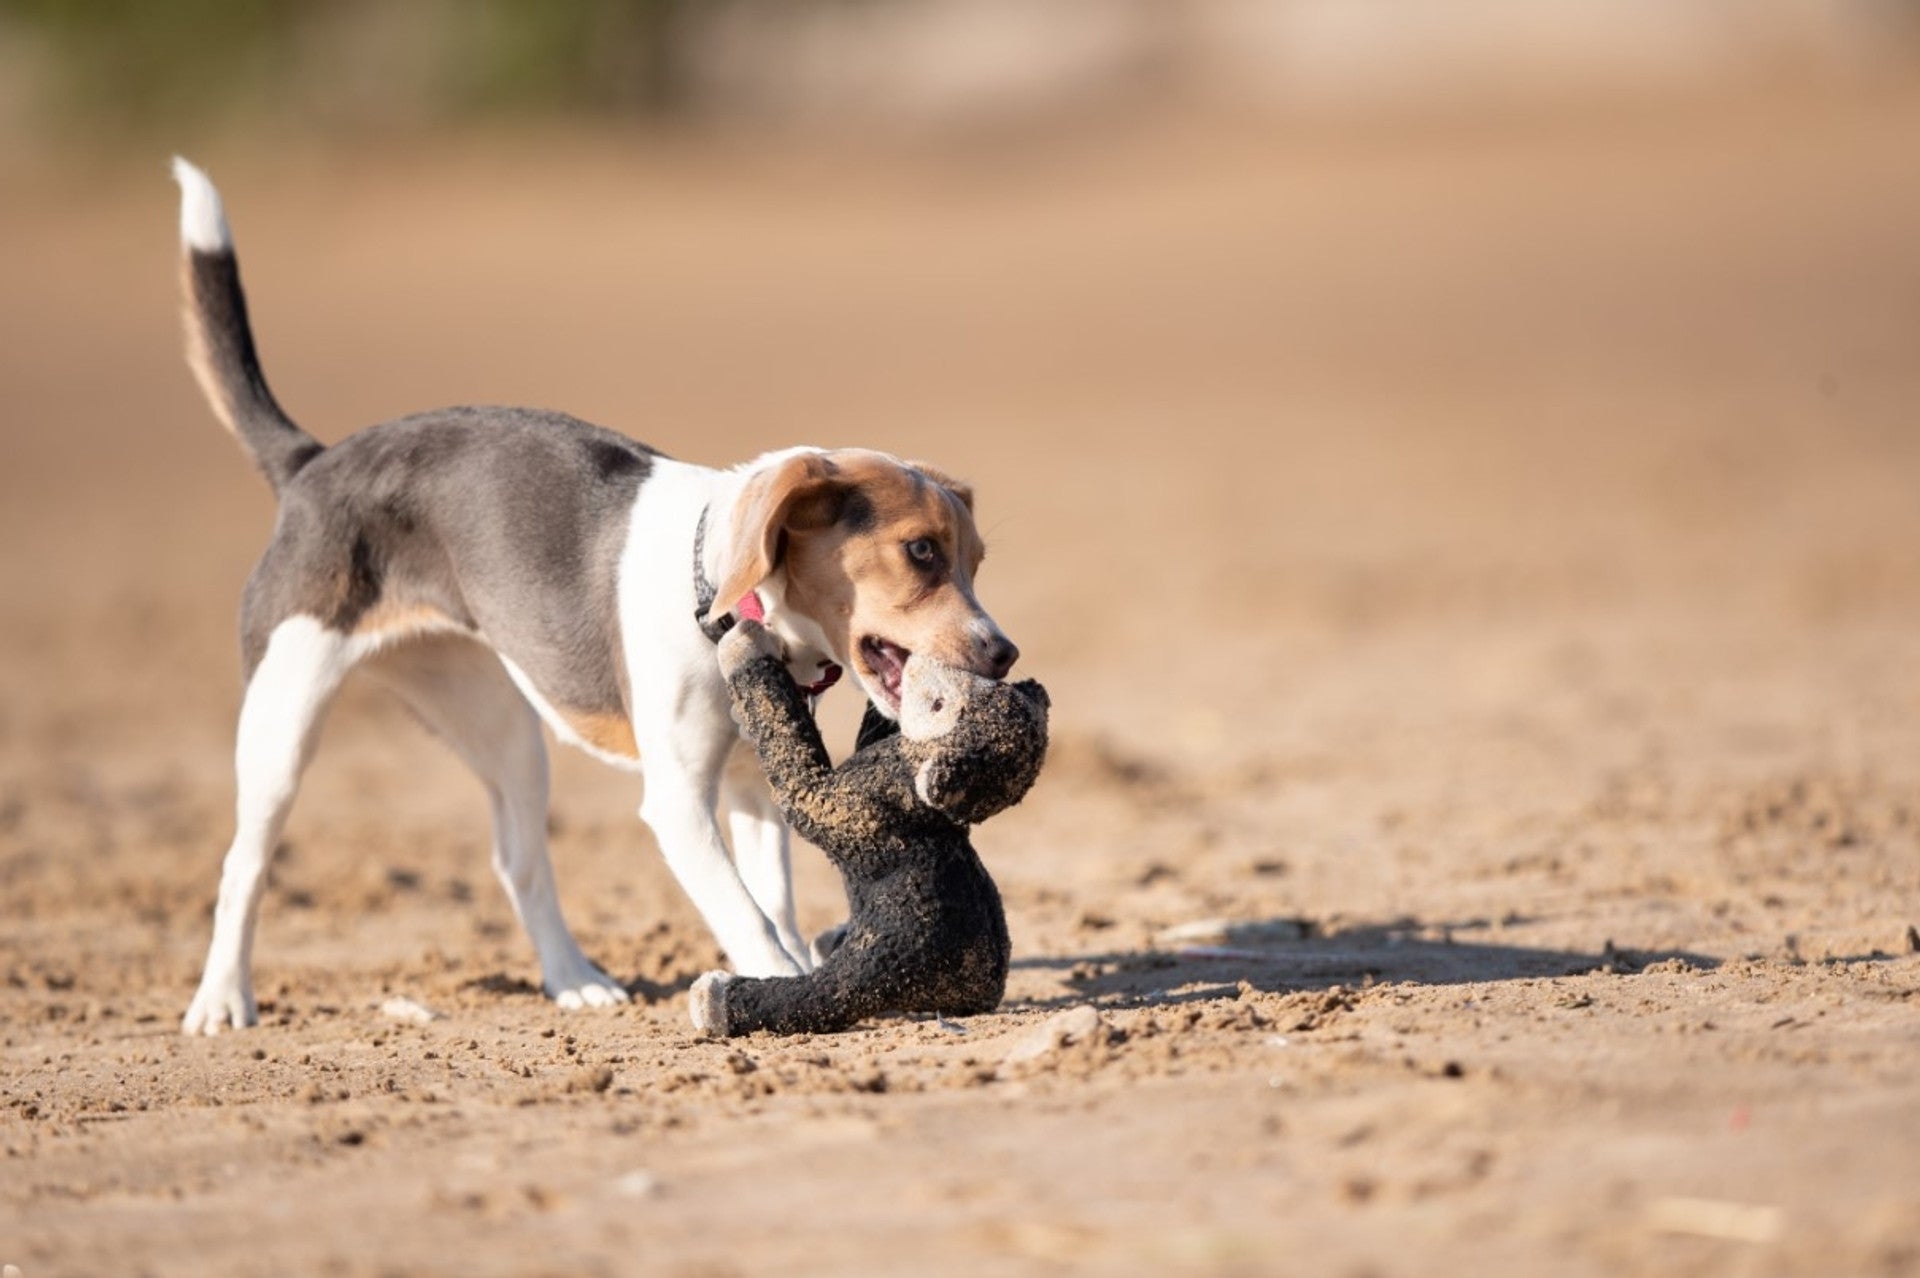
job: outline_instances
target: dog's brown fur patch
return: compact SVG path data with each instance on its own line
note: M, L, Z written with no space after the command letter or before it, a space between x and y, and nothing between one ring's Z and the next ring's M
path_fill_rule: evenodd
M355 619L351 633L357 636L383 636L451 629L464 629L443 611L429 605L400 603L383 601L366 610Z
M580 739L598 750L624 759L637 760L639 756L636 739L631 722L625 715L560 707L557 712Z

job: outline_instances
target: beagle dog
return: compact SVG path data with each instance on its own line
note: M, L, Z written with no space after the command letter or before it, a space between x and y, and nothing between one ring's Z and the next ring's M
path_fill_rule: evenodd
M792 448L722 471L675 461L626 437L558 413L518 408L453 408L387 421L325 448L278 407L258 363L223 202L202 171L177 159L189 362L215 412L273 487L279 502L275 531L245 588L239 617L246 687L238 722L236 830L223 866L206 969L181 1027L193 1035L256 1023L250 959L265 874L329 703L349 671L359 668L392 690L480 777L492 807L494 868L539 957L545 993L568 1009L625 1002L628 992L583 953L561 915L546 846L548 763L541 728L644 780L640 815L736 971L758 977L801 974L811 962L795 923L787 830L733 722L713 643L737 615L760 619L784 647L790 676L818 695L847 667L880 711L897 717L903 674L917 655L1001 679L1019 653L975 598L973 582L984 553L967 487L933 469L869 451ZM717 809L725 812L734 854L721 834Z

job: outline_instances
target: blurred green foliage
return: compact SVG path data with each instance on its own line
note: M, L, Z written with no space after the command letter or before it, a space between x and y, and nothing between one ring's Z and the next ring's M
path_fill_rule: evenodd
M318 127L444 122L505 113L635 115L671 110L680 102L679 0L0 0L0 45L10 67L32 73L43 110L56 122L135 131L185 120L230 117Z

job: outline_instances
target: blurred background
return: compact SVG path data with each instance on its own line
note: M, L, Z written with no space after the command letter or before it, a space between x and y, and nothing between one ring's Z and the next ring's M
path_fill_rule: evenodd
M1209 104L1288 114L1500 104L1523 111L1586 94L1645 95L1799 71L1846 75L1907 59L1919 20L1911 0L1574 0L1546 7L1519 0L1462 0L1439 6L1389 0L1081 0L1035 6L1012 0L726 0L698 5L681 0L423 0L405 5L309 0L8 0L0 9L8 88L1 110L18 146L64 146L77 135L99 142L195 124L245 138L339 139L538 120L621 126L660 122L895 131L996 125L1023 129L1053 118Z
M199 405L176 359L167 155L181 150L214 171L236 223L270 375L294 414L324 438L428 404L490 399L561 407L701 461L726 462L799 439L921 454L978 479L997 553L988 589L1036 661L1090 681L1082 709L1161 742L1173 719L1191 749L1279 726L1226 727L1248 679L1295 704L1302 689L1268 664L1278 625L1304 642L1405 617L1618 606L1665 586L1852 608L1909 587L1904 543L1873 522L1910 447L1919 5L1898 0L1461 0L1441 7L1400 0L860 0L840 3L458 0L403 5L255 0L3 0L0 10L0 176L10 301L0 332L8 597L183 611L197 635L225 609L265 526L267 502ZM8 623L64 627L40 606ZM1205 657L1178 629L1211 629Z
M993 556L984 594L1087 739L1212 765L1363 740L1371 761L1551 705L1573 715L1661 705L1659 651L1677 688L1757 647L1775 661L1839 618L1872 629L1916 603L1913 476L1920 282L1920 5L1893 0L1059 0L861 0L842 3L466 0L408 4L5 0L0 5L0 223L9 304L0 316L0 569L10 752L58 771L165 742L220 774L234 705L230 608L270 520L270 501L202 407L177 357L172 152L208 166L228 197L269 375L292 413L322 438L447 401L522 402L570 410L690 459L722 465L800 440L920 455L977 481ZM1467 752L1431 784L1509 782Z
M467 0L408 4L5 0L0 5L0 220L9 304L0 316L0 590L8 757L45 778L164 756L221 794L234 687L232 603L271 520L270 500L203 408L178 358L171 153L208 166L228 198L269 376L294 415L322 438L448 401L529 403L572 411L692 460L724 465L794 441L877 446L975 479L993 555L983 594L1056 693L1067 736L1203 769L1340 753L1433 793L1517 789L1507 748L1447 749L1464 728L1544 715L1586 737L1594 716L1622 730L1592 767L1645 756L1655 708L1717 694L1701 673L1767 669L1785 740L1835 730L1811 678L1881 680L1876 658L1845 663L1848 637L1870 648L1920 600L1913 488L1920 324L1920 5L1892 0L1457 0L861 0L843 3ZM384 710L349 698L336 730L385 734ZM628 783L586 767L585 791L624 813Z

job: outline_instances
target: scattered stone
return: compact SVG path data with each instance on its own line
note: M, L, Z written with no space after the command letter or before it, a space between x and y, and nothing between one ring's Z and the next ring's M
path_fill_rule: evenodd
M613 1192L624 1197L642 1199L657 1197L663 1192L663 1186L658 1177L646 1169L635 1169L618 1177L612 1184Z
M1259 921L1235 921L1223 918L1209 918L1176 925L1162 930L1155 939L1161 945L1174 948L1190 945L1201 946L1231 941L1239 945L1266 945L1303 940L1312 935L1312 925L1305 920L1293 919L1274 919Z
M1224 942L1227 938L1232 923L1224 918L1208 918L1177 925L1161 930L1156 939L1162 945L1173 946Z
M406 997L392 997L382 1003L379 1010L387 1018L404 1022L423 1025L438 1019L438 1013L420 1003Z
M1649 1226L1659 1232L1751 1243L1768 1243L1778 1237L1781 1226L1781 1214L1775 1207L1697 1198L1669 1197L1651 1203L1648 1216Z
M614 1073L610 1067L603 1065L595 1067L583 1067L572 1074L566 1086L567 1092L597 1094L606 1092L613 1082Z
M1106 1033L1106 1021L1092 1005L1081 1005L1054 1015L1023 1037L1003 1057L1005 1064L1016 1064L1037 1059L1067 1047Z

